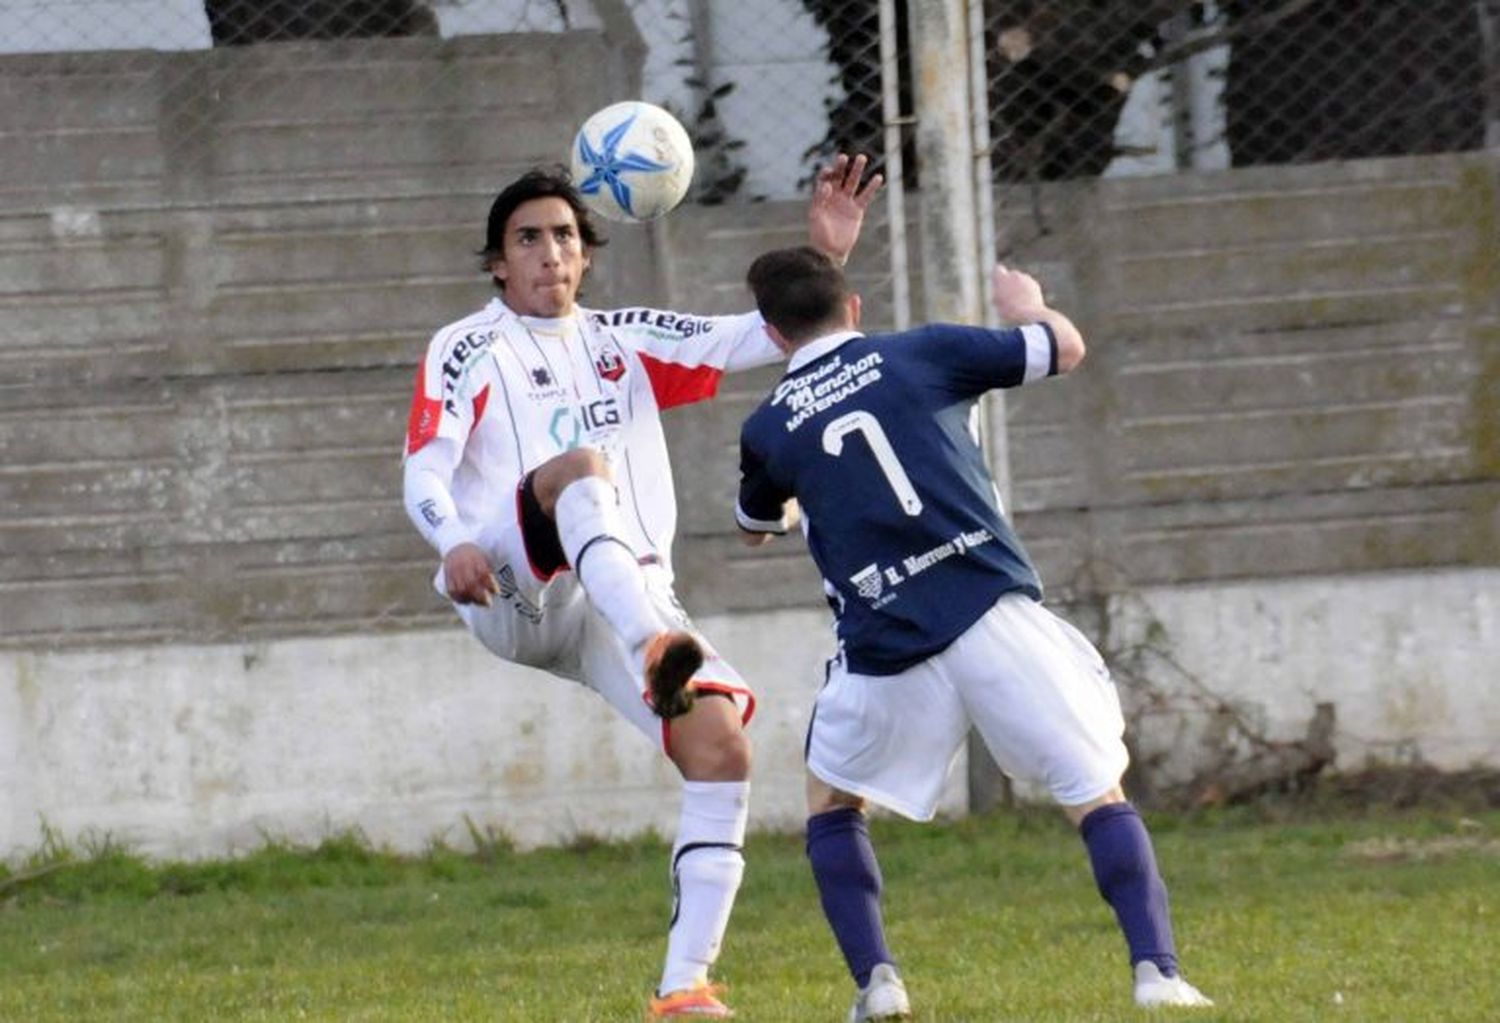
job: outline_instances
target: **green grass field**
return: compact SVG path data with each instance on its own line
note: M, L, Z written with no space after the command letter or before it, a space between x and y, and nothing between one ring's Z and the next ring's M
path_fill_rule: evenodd
M0 1020L474 1020L551 1021L638 1020L659 967L668 902L664 845L655 840L519 854L495 844L472 856L440 848L415 859L383 855L346 836L309 851L274 846L236 862L150 865L116 848L46 849L0 876ZM1169 1014L1207 1020L1500 1021L1500 812L1429 811L1272 820L1262 811L1177 818L1148 814L1174 899L1180 948L1190 977L1220 1004L1215 1010ZM1115 1020L1147 1017L1131 1006L1122 940L1093 886L1080 842L1054 814L1030 811L927 827L881 819L874 830L886 876L888 925L921 1021ZM843 1020L852 990L820 912L797 836L761 835L749 843L747 877L720 966L741 1021Z

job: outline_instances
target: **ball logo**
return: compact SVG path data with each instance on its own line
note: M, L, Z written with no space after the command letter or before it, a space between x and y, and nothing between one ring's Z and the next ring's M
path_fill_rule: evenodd
M605 133L599 150L593 147L585 134L580 133L578 140L580 162L591 170L589 176L578 185L579 192L586 197L598 195L607 186L619 208L632 217L638 216L630 183L624 178L627 173L646 173L668 171L672 165L653 160L642 154L634 152L619 153L619 148L622 140L636 120L636 116L632 115Z
M640 223L662 216L682 202L691 182L695 162L691 138L680 122L665 108L638 101L624 101L604 108L589 116L575 134L571 149L570 170L581 198L595 213L615 221Z

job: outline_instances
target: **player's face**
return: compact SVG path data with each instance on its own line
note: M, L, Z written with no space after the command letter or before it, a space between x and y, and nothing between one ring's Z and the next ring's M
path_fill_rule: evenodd
M563 198L542 197L524 202L509 216L503 240L503 256L492 264L492 273L504 286L504 301L515 312L524 315L553 318L571 314L589 260L572 207Z

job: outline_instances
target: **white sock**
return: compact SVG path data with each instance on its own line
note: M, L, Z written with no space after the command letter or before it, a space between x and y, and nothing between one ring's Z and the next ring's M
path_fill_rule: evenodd
M685 782L678 833L674 845L672 865L675 905L660 993L692 988L707 981L710 969L717 958L744 869L742 847L748 816L749 782L690 782Z
M623 542L617 492L611 483L600 476L587 476L569 483L560 493L553 512L564 553L594 607L633 650L664 629L647 594L644 575L633 551Z

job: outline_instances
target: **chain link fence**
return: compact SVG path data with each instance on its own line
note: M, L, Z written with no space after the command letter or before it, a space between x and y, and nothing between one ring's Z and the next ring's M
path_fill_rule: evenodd
M992 160L996 181L1050 180L1473 150L1495 142L1500 117L1495 32L1500 6L1487 0L983 0ZM838 67L843 94L831 110L827 145L879 150L887 119L881 115L878 1L805 0L831 32L830 55ZM903 124L913 115L909 71L903 59L898 94ZM895 22L901 53L906 51L905 3L898 3Z
M995 172L998 180L1052 180L1107 174L1143 173L1460 151L1483 147L1487 130L1485 36L1491 5L1473 0L1245 0L1085 3L988 3L986 7Z
M431 567L392 502L391 468L403 413L389 382L408 373L414 339L467 305L476 277L467 251L454 272L453 240L473 237L472 215L444 203L458 196L478 209L520 163L564 161L571 131L554 102L575 76L544 58L545 40L581 28L630 46L640 95L677 111L698 147L697 203L739 205L802 199L816 165L836 150L866 152L893 183L874 212L855 268L873 327L890 325L908 285L905 194L921 184L906 0L0 0L0 309L0 426L8 455L0 495L21 513L6 520L0 578L39 635L63 636L46 597L88 577L88 603L118 607L109 636L180 639L196 627L128 611L158 579L197 594L195 544L242 544L241 578L270 577L293 563L332 583L319 594L289 583L263 602L301 608L302 620L261 611L230 579L211 580L233 605L212 620L265 620L267 629L348 629L339 601L365 601L382 624L451 620L444 608L411 611L411 582ZM995 190L1026 183L1477 149L1497 142L1496 0L983 0L984 101ZM222 436L191 433L171 420L180 408L224 406ZM346 563L372 522L389 533L370 548L398 583ZM346 415L331 426L314 413L329 387L342 388ZM36 422L76 406L65 439L48 441ZM317 451L289 470L275 459L319 430ZM199 496L223 520L186 521ZM164 209L190 213L168 230L148 214ZM67 452L68 464L34 455L44 440ZM77 394L101 380L115 389L108 396ZM169 527L185 530L177 547L158 538ZM378 327L350 327L354 307Z
M998 181L1049 180L1479 149L1496 122L1495 0L983 0L993 164ZM707 203L792 197L807 182L816 160L839 147L883 154L887 128L910 124L913 115L904 0L889 1L887 55L881 56L881 0L771 0L746 4L686 0L333 0L0 0L0 54L113 50L196 50L292 41L553 32L600 26L600 10L624 7L646 45L642 93L679 113L700 147L701 169L695 197ZM445 88L441 68L400 83L410 92ZM240 85L276 92L277 68L246 79ZM213 130L208 120L182 126L178 144L191 149L193 132ZM65 107L50 112L59 128L73 120ZM900 75L883 90L882 62ZM908 185L917 178L908 147Z

